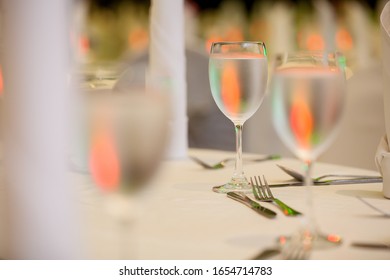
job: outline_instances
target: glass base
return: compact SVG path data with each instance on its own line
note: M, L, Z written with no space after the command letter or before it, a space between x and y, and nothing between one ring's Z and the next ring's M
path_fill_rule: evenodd
M312 250L329 249L334 248L341 245L342 241L341 237L337 235L328 234L328 235L316 232L315 234L309 231L300 231L295 234L290 236L280 236L277 241L277 245L274 247L267 248L254 257L253 259L259 260L270 259L295 260L302 260L309 259Z
M237 191L251 193L252 189L250 184L246 177L235 178L233 177L229 182L223 185L217 186L215 186L211 189L215 192L220 193L226 193L234 191Z
M342 244L342 239L339 235L331 234L324 234L319 232L301 231L295 235L289 236L281 236L278 238L278 242L281 247L287 247L296 242L300 242L305 246L309 246L311 250L331 249Z

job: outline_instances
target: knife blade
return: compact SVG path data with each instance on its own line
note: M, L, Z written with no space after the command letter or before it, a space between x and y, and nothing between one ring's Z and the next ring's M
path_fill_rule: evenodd
M313 182L314 185L334 185L353 184L374 183L379 183L383 182L382 176L377 178L361 178L355 179L339 179L329 180L323 181ZM278 187L299 186L303 186L305 182L297 182L293 182L277 183L273 184L269 184L269 187Z
M272 247L274 248L267 248L260 252L258 254L251 258L251 260L265 260L269 259L274 256L281 253L281 248L277 247Z
M242 203L253 210L262 215L268 218L274 218L277 214L277 213L269 209L262 206L257 202L249 198L249 197L242 193L232 192L227 192L227 197Z
M350 244L352 245L350 246L356 247L372 249L386 249L390 250L390 244L383 243L379 243L361 242L354 242Z

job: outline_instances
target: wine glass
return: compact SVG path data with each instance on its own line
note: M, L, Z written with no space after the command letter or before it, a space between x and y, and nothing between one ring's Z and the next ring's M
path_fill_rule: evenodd
M271 88L273 112L273 122L276 130L282 141L297 157L305 163L306 173L305 183L307 191L308 212L303 219L303 225L293 237L296 242L301 242L311 248L322 248L340 244L341 238L336 235L323 234L319 231L315 221L311 189L312 183L311 174L313 163L322 152L329 146L336 135L342 119L346 97L345 58L341 53L334 53L302 51L300 52L277 55L273 69ZM289 240L283 237L279 240L283 243Z
M157 170L163 157L168 139L168 127L170 112L170 103L167 95L145 88L132 88L127 92L118 92L109 91L92 94L87 97L87 122L86 131L89 169L92 178L103 194L105 209L115 223L119 235L116 239L120 244L120 258L134 258L134 248L128 248L134 244L134 225L137 220L137 209L139 205L141 191L149 182Z
M250 191L251 187L244 173L242 163L242 134L243 124L257 111L263 100L267 83L268 69L266 48L264 43L243 41L244 42L214 42L211 47L209 62L209 78L212 95L219 109L233 122L236 133L236 159L234 172L231 180L227 183L221 186L214 187L213 190L217 192L224 193L231 191Z

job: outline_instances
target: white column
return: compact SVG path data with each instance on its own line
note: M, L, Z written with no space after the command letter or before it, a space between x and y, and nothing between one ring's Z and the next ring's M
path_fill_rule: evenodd
M167 157L174 159L185 158L187 155L188 144L187 119L186 110L187 106L186 89L185 41L184 30L184 0L152 0L150 16L150 40L149 77L153 80L158 79L160 80L166 78L169 85L169 94L171 94L172 106L171 131L171 141L168 150Z
M318 0L314 2L315 8L319 18L320 27L321 29L321 33L324 39L325 45L325 51L330 52L334 52L336 49L336 44L335 39L337 28L337 20L334 8L327 0Z
M9 250L7 258L26 259L70 259L80 257L80 245L77 234L79 230L75 217L75 210L66 172L66 149L68 142L68 117L69 91L68 87L69 63L69 14L72 2L67 0L36 0L32 1L16 0L4 0L2 4L2 15L4 19L4 47L3 54L6 113L6 130L5 134L6 154L6 185L8 192L7 202L9 213Z

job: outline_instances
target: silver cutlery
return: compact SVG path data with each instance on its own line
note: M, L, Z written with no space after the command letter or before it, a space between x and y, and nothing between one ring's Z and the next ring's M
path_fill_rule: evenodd
M253 178L251 177L250 179L254 196L255 196L256 200L266 202L273 202L279 206L284 214L284 215L289 216L294 216L301 215L302 213L290 207L277 198L274 197L272 193L264 176L263 177L264 184L262 181L260 177L261 176L258 176Z
M252 260L266 260L271 258L278 254L281 255L281 258L287 260L304 260L309 259L310 253L311 252L302 246L297 245L292 248L289 248L288 250L280 248L274 247L276 248L267 248L262 251L253 257Z
M390 250L390 244L385 243L369 242L355 242L351 243L351 246L355 247L371 249L386 249Z
M283 259L288 260L305 260L309 259L310 254L310 250L306 248L304 244L295 244L294 246L290 246L290 248L283 250L282 249L282 253Z
M235 158L226 158L216 163L212 164L210 164L204 161L197 157L191 156L189 157L195 162L202 166L203 168L208 169L213 169L211 170L220 169L226 167L226 164L232 161L235 161ZM279 159L281 157L278 155L269 155L264 157L249 159L244 159L244 161L257 162L259 162L269 160Z
M381 176L361 175L341 174L328 174L313 178L312 179L313 183L323 182L327 182L332 180L324 180L322 179L329 178L345 178L342 180L359 179L374 179L382 181L382 177ZM276 165L286 173L295 179L300 182L304 182L305 180L305 175L290 168L284 166L278 165Z
M373 205L361 197L359 196L357 196L357 200L358 199L365 204L374 210L380 213L384 216L386 217L390 217L390 213L384 211Z
M273 211L260 205L259 203L251 199L243 193L241 192L228 192L226 196L230 198L244 204L245 205L258 213L268 218L273 218L278 214Z
M273 247L266 248L250 259L253 260L264 260L272 258L276 255L281 255L278 258L286 260L304 260L309 259L311 251L311 245L305 245L302 240L300 241L296 241L292 244L286 245L281 245Z
M380 183L383 181L381 177L376 177L378 178L360 178L342 179L338 179L328 180L313 182L313 185L319 185L317 186L326 185L336 185L353 184L374 183ZM269 184L269 187L273 188L274 187L280 187L299 186L303 186L306 184L303 182L285 182L283 183L279 183Z
M270 247L272 248L267 248L263 250L253 257L252 256L251 260L264 260L269 259L274 256L281 253L281 248L277 247Z

